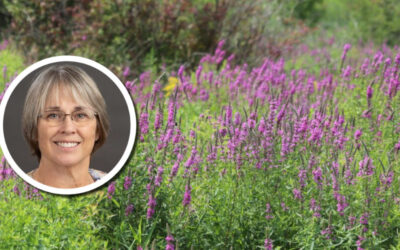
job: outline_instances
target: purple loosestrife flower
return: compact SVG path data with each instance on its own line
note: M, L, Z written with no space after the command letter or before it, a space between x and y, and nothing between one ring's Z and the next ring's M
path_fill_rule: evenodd
M236 55L232 54L227 58L227 62L229 66L230 64L233 60L234 60L235 56Z
M154 128L156 132L161 128L162 120L163 119L162 115L163 114L159 111L158 110L155 116L154 124Z
M344 61L345 61L347 53L351 48L351 44L345 44L343 48L343 52L341 57L342 63L342 65Z
M197 84L199 84L200 86L201 82L201 75L203 68L202 64L201 66L200 64L196 71L196 78Z
M281 207L283 211L285 211L289 210L289 207L287 206L286 205L284 202L281 202Z
M125 78L129 76L130 72L130 68L126 66L124 69L123 73L123 77Z
M323 136L323 129L318 126L314 126L314 127L310 129L310 137L308 138L308 142L312 142L318 145Z
M358 141L362 135L362 131L358 129L358 130L355 131L354 135L355 141Z
M235 115L234 123L237 127L240 123L241 125L241 117L239 112L236 112Z
M397 153L400 149L400 138L397 144L395 144L394 148L396 151Z
M181 65L178 71L178 76L182 83L184 81L183 76L183 75L185 68L183 65Z
M395 62L396 66L399 66L400 64L400 54L397 54L395 58Z
M217 151L216 147L211 146L210 151L209 149L209 154L207 155L207 159L208 163L212 163L213 162L217 159Z
M300 169L299 172L298 176L299 178L300 187L303 188L306 186L307 172L305 169Z
M185 187L185 191L182 203L185 208L187 206L190 205L191 201L191 188L189 184L188 183Z
M254 129L256 126L256 115L255 117L251 115L248 120L247 123L247 124L250 129Z
M342 77L347 80L349 80L349 79L351 75L351 71L352 69L350 65L347 65L347 66L343 72Z
M388 58L385 59L385 66L388 67L390 66L392 62L391 60L392 59L388 57Z
M354 226L355 223L357 218L354 216L350 216L348 217L349 221L349 225L351 226Z
M321 188L323 179L322 176L322 170L319 166L318 168L312 171L314 181L318 184L319 188L320 186Z
M171 180L176 176L179 169L180 163L180 162L178 159L174 164L171 170L170 176L170 180Z
M134 207L133 204L130 204L126 207L125 212L125 216L129 216L132 212Z
M295 188L294 190L293 188L293 194L295 199L297 199L302 200L303 198L303 197L300 190L299 190Z
M282 137L281 146L281 150L280 155L281 155L284 160L286 156L289 152L290 154L290 146L291 144L289 135L285 134L283 134Z
M332 226L328 226L328 227L321 231L321 235L326 235L325 237L326 239L330 239L331 237L332 232L331 227Z
M334 161L335 162L330 163L332 164L332 170L335 175L338 175L339 173L339 163L338 163Z
M258 131L262 134L264 133L266 128L265 123L264 117L262 117L259 123L258 127Z
M265 250L272 250L273 248L272 240L268 238L266 238L264 242L264 246Z
M359 221L360 223L360 224L364 225L368 225L368 222L369 214L366 212L362 214Z
M154 189L154 187L149 183L147 184L146 185L146 189L148 194L150 195L151 193Z
M116 185L115 181L114 181L110 183L107 190L107 196L110 200L111 199L115 192L115 183Z
M190 130L189 136L193 138L197 137L196 136L196 132L194 130Z
M345 176L346 184L348 185L353 184L353 174L350 168L351 167L347 167L347 169L346 169L344 174Z
M168 112L167 125L169 128L173 128L175 125L174 117L175 113L174 111L175 107L174 102L171 101L168 106Z
M164 239L167 241L166 250L174 250L175 248L173 244L174 238L171 234L168 234L166 238Z
M132 186L132 177L128 176L127 175L124 179L124 189L127 190Z
M149 196L147 213L147 219L153 218L151 217L153 216L155 212L155 208L157 203L155 198L154 198L152 194L149 195Z
M361 66L361 72L364 74L362 75L366 75L370 72L368 72L369 62L369 58L365 58L362 65Z
M372 159L371 159L367 156L365 156L364 159L359 162L359 171L357 175L358 176L369 176L373 175L373 169L375 168L372 164Z
M365 239L365 237L359 236L358 235L358 240L356 241L357 249L358 250L363 250L365 249L361 247L363 242Z
M388 189L391 185L393 180L394 172L392 171L390 171L386 174L388 175L381 174L380 176L380 180L382 184L383 186L384 184L385 189Z
M322 217L321 216L319 212L321 210L320 206L316 204L316 200L313 198L312 197L310 201L310 205L311 211L315 212L313 213L313 217L320 218L318 217Z
M199 96L200 100L201 100L205 102L206 101L209 99L209 94L207 90L203 89L201 89L200 92L200 98Z
M13 192L17 195L20 195L20 191L18 186L16 183L13 188Z
M188 171L191 166L195 164L195 162L197 151L195 147L193 145L192 149L191 154L187 160L184 164L185 169L186 167L185 174Z
M161 165L158 169L156 178L155 179L155 186L160 186L162 182L162 177L164 170L162 166Z
M181 135L182 135L180 129L176 127L175 130L175 131L174 135L172 139L172 143L176 145L177 144L183 139Z
M168 128L165 135L164 136L162 141L164 145L168 145L168 144L171 140L173 135L173 131L175 131L171 128Z
M214 75L212 71L210 71L209 73L208 71L207 78L207 79L210 85L211 86L213 82L213 79Z
M125 83L125 87L130 91L132 91L134 82L128 81Z
M371 86L369 85L367 88L367 93L366 91L367 95L367 99L370 100L372 98L373 94L373 90Z
M246 140L246 139L248 135L248 129L249 131L248 125L245 121L242 125L239 135L239 143L240 143Z
M271 208L270 203L268 203L266 204L266 208L265 212L266 214L265 218L268 220L269 220L273 218L275 217L271 214L273 213Z
M142 142L144 140L143 135L147 134L149 130L148 131L149 127L148 114L145 112L144 112L140 115L139 126L140 126L141 138Z
M229 124L227 125L231 124L232 120L232 109L230 105L228 105L227 107L226 105L226 109L225 120L226 124Z
M346 201L346 197L343 195L338 194L336 195L335 196L335 197L337 201L337 210L342 217L344 214L344 212L343 212L345 208L349 206L349 205Z
M335 174L331 174L332 183L332 187L334 191L338 191L339 189L339 184L338 182Z

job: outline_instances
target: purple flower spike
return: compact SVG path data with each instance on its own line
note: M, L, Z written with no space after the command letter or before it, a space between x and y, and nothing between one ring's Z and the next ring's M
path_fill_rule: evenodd
M124 69L123 74L123 75L125 78L129 76L130 72L130 68L126 66Z
M175 248L172 242L174 241L174 237L170 234L169 233L165 239L167 241L166 250L174 250Z
M370 99L372 98L373 94L373 90L371 86L368 86L367 89L367 98Z
M155 198L150 193L149 198L149 200L147 205L148 205L147 215L147 219L153 218L151 217L153 216L155 212L155 208L157 203Z
M20 191L18 187L18 185L16 185L13 187L13 191L16 195L20 195Z
M345 44L343 48L344 52L348 53L347 52L351 49L351 44Z
M183 206L185 206L185 207L189 205L190 205L191 199L191 189L190 185L186 185L185 187L185 191L183 201Z
M362 135L362 131L360 130L356 130L354 134L354 137L356 141L358 141Z
M125 212L125 216L129 216L132 212L134 207L133 204L130 204L126 207Z
M116 181L112 182L109 184L107 192L108 192L107 195L108 198L111 199L115 192L115 182Z
M265 238L264 245L265 249L268 250L272 250L273 248L272 240L268 238L266 240Z
M132 186L132 177L128 176L126 176L124 180L124 189L127 190Z
M179 79L183 82L183 75L185 68L183 65L181 65L178 71L178 75Z

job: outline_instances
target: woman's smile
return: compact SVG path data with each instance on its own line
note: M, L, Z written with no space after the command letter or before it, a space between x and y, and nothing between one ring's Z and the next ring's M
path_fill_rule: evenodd
M77 148L77 147L80 143L81 142L65 141L55 141L54 143L59 147L65 150L68 149L69 149L73 150Z

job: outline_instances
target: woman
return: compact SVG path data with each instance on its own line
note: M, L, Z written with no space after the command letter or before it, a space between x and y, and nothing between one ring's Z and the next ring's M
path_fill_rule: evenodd
M70 65L54 65L41 72L32 84L27 94L23 112L23 129L24 135L32 150L33 154L37 156L39 161L39 167L27 174L37 181L49 186L60 188L75 188L85 186L94 182L106 174L96 169L89 168L92 153L104 144L108 134L109 124L105 101L93 80L80 68Z

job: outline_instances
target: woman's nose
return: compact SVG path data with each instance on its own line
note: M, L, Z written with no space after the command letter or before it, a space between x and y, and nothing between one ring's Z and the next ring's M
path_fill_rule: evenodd
M61 128L61 132L66 133L74 133L76 131L76 127L71 117L71 115L66 115L63 122L62 121Z

